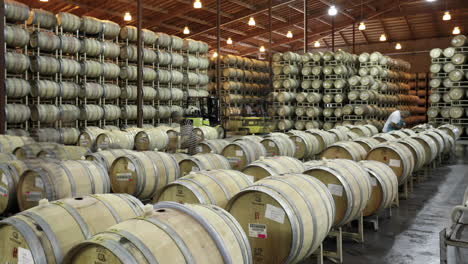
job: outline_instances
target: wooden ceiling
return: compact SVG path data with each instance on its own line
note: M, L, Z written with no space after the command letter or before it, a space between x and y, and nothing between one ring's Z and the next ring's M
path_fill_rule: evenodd
M353 43L353 25L356 24L355 44L377 43L381 34L386 34L388 42L435 38L450 36L454 26L459 26L464 34L468 29L468 0L438 0L431 2L424 0L308 0L308 20L309 30L308 37L312 50L314 41L320 41L323 47L330 47L332 43L331 32L332 18L327 13L329 6L335 4L340 11L334 19L335 29L335 46L347 46ZM193 0L143 0L143 27L149 29L208 42L212 47L216 47L216 0L202 0L203 9L193 9ZM239 55L256 55L261 45L267 47L269 39L268 22L268 0L221 0L222 30L221 29L222 51ZM62 11L69 12L79 15L87 15L114 21L123 25L127 24L136 25L136 0L51 0L45 3L38 0L17 0L35 8L42 8L56 13ZM273 52L302 50L304 45L304 0L272 0ZM443 12L448 10L452 13L452 21L442 21ZM130 12L135 20L127 23L123 20L124 12ZM356 29L360 21L365 21L367 28L364 32ZM251 15L256 21L256 27L248 26L247 21ZM182 30L187 25L192 33L184 36ZM285 38L288 30L293 31L293 39ZM230 36L235 43L229 46L225 40Z

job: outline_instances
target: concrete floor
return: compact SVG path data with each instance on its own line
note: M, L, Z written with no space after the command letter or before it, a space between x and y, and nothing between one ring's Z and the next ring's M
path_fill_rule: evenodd
M380 219L380 231L374 232L370 226L366 224L364 239L364 244L343 241L344 255L344 263L361 264L427 264L440 263L439 254L439 232L450 225L449 217L453 206L460 205L466 188L468 184L468 147L464 145L458 145L456 155L450 163L433 171L428 179L421 183L414 185L414 190L409 199L400 201L400 207L392 210L393 216L389 219ZM468 251L463 250L459 251L449 248L449 263L468 263ZM315 263L315 261L309 260L304 263ZM324 263L331 263L329 260Z

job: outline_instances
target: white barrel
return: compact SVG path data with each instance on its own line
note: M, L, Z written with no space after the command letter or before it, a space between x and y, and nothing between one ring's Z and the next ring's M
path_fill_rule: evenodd
M111 79L113 80L117 79L120 75L120 68L117 64L104 62L101 67L102 67L102 76L107 79Z
M406 146L412 153L415 162L414 171L418 171L419 170L424 166L426 159L426 155L424 148L421 144L421 143L414 139L409 137L407 137L400 140L397 142L400 143Z
M127 149L132 150L134 147L134 136L130 133L122 131L116 130L111 131L107 131L97 136L96 141L96 147L101 150L114 149Z
M22 123L28 120L31 116L31 111L29 107L25 105L19 104L7 104L5 109L5 113L6 121L9 123Z
M60 12L56 15L57 19L58 25L63 31L68 32L76 32L81 26L81 18L73 14L66 12Z
M104 120L111 121L118 120L121 116L121 111L120 107L116 105L112 105L106 104L107 105L102 105L102 108L104 112L103 117Z
M81 76L85 76L89 78L95 78L100 77L103 73L103 64L99 62L90 60L86 60L88 61L82 61L81 64L81 70L80 74Z
M6 0L2 3L5 5L5 17L7 21L16 22L24 22L29 18L30 14L30 8L25 4L11 0Z
M60 46L60 38L52 32L48 31L42 31L36 30L38 31L34 31L31 35L30 42L30 46L35 49L40 49L40 51L49 52L53 52L59 48Z
M83 33L94 35L102 32L103 27L102 22L98 19L94 17L88 16L82 16L81 19L81 24L80 31L85 32Z
M112 21L106 20L102 20L100 21L102 24L102 32L101 32L104 38L109 39L114 39L119 35L121 27L116 23Z
M62 98L63 99L73 99L78 97L81 91L81 87L78 83L72 82L61 82L60 84L59 82L60 88L60 95Z
M23 54L21 54L14 52L7 52L6 54L5 61L5 65L7 72L14 73L23 73L27 70L28 70L31 64L29 57Z
M267 152L267 156L285 156L294 157L295 153L296 147L294 143L287 134L281 133L273 133L268 135L260 142L265 148Z
M105 84L102 85L103 89L103 98L107 100L113 100L118 99L121 95L121 89L118 85L105 83L107 84Z
M73 121L79 120L80 114L80 109L78 106L69 104L61 104L59 107L59 120L66 123L71 122L75 122Z
M60 128L59 127L60 139L59 143L67 145L76 145L78 142L78 138L79 140L80 133L79 129L75 128Z
M56 59L52 57L44 56L33 56L31 60L31 71L35 73L39 73L43 75L53 75L59 72L60 70L60 65L59 60Z
M51 123L56 121L59 119L60 111L58 107L54 105L48 105L43 104L39 105L33 105L31 108L31 120L35 122Z
M92 105L89 104L81 106L80 111L80 120L87 121L97 121L102 119L104 115L104 111L102 107L98 105Z
M11 26L7 25L6 24L4 33L5 37L5 43L6 43L8 47L24 47L28 44L30 39L30 35L29 32L24 29L20 26L11 25L13 26Z
M99 99L103 96L104 92L104 89L102 85L98 83L88 82L81 86L80 97L80 98L93 99Z
M61 35L60 38L60 48L62 52L62 54L74 54L72 55L79 53L81 49L81 41L77 38L70 36L65 35Z
M23 79L15 78L7 78L5 82L6 95L10 98L20 98L28 95L31 91L31 83Z
M320 155L321 159L347 159L351 160L358 161L362 160L366 158L367 153L366 149L356 142L350 141L345 142L337 142L333 144L324 150Z
M120 48L119 44L107 41L103 41L105 42L102 42L102 56L106 59L115 59L119 57L120 53Z
M30 83L32 84L31 91L31 96L36 97L40 97L46 99L54 98L60 95L60 85L57 83L52 81L46 80L34 80Z
M140 132L136 134L135 139L135 145L136 149L140 151L153 150L165 150L169 143L169 137L168 133L164 129L156 127L157 128L148 129Z
M29 17L26 23L29 25L36 25L41 28L51 29L55 27L57 24L57 19L53 13L42 9L32 9Z
M336 212L333 226L341 226L359 217L359 216L366 206L371 196L372 186L368 172L357 162L349 160L335 159L336 160L315 161L304 164L306 168L305 174L309 175L323 182L328 188L333 197L335 204Z

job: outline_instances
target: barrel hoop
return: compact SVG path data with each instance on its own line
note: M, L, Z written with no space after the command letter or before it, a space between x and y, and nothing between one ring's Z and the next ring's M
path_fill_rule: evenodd
M343 222L348 219L350 216L351 212L350 207L351 209L352 205L351 201L355 200L353 192L351 192L351 189L348 183L338 170L336 170L331 167L327 167L322 165L318 165L320 166L316 166L305 169L308 171L312 169L318 169L326 171L334 175L340 182L343 186L346 192L346 195L349 196L347 200L347 209L342 221L335 226L339 226L345 223Z
M103 181L103 193L109 193L111 189L110 178L107 171L103 165L98 163L93 163L93 165L97 167L101 172L101 174L100 175Z
M218 207L211 205L205 205L204 207L216 212L224 221L230 228L233 232L239 245L240 245L243 258L243 263L248 264L253 263L252 257L252 253L248 238L246 234L240 225L235 218L224 210Z
M102 203L108 210L112 215L116 222L116 223L120 223L122 220L120 216L117 212L114 207L111 206L108 202L103 199L101 199L101 197L97 195L90 195L94 198Z
M122 237L123 237L129 241L141 252L148 262L149 263L154 264L158 264L158 262L154 255L148 247L136 236L125 230L115 230L111 229L109 232L117 234Z
M143 205L140 200L131 195L123 194L113 194L116 195L126 202L131 208L134 212L136 216L139 216L143 214L143 210L142 209Z
M232 171L231 170L225 171L227 170L218 170L215 172L220 173L226 175L225 177L229 177L234 180L234 181L238 187L239 189L240 190L244 188L244 187L240 185L240 184L237 180L238 177L231 177L233 176L228 173ZM248 179L247 182L249 186L250 184L249 180ZM229 199L233 197L232 195ZM246 177L241 177L244 178Z
M57 263L61 263L63 259L63 254L61 250L60 243L57 238L55 234L49 224L40 216L32 211L25 211L20 213L20 214L25 216L31 219L38 225L39 225L44 232L51 245L54 255L54 257Z
M369 188L369 197L366 198L368 199L364 199L362 196L363 192L363 188L362 184L358 181L356 177L354 177L355 175L353 171L348 168L351 168L345 165L347 164L343 164L339 162L334 163L346 170L351 174L349 175L353 175L353 179L356 180L360 192L360 196L361 196L359 208L365 209L365 205L364 203L368 201L370 199L372 187L368 175L365 178ZM365 173L368 173L363 169L361 170Z
M90 230L89 229L88 225L79 213L75 208L65 203L58 201L52 203L54 204L61 207L65 210L74 218L76 222L79 226L85 238L87 239L91 238L92 234Z
M229 252L223 240L214 227L202 216L198 214L190 208L175 202L162 202L154 205L154 209L164 208L168 208L180 211L190 216L200 224L204 228L214 241L219 251L219 252L223 259L223 263L227 264L231 264L233 263Z
M195 263L195 259L190 251L190 250L181 236L169 225L155 218L138 218L140 219L148 222L156 226L166 233L175 243L181 252L185 259L186 263Z
M276 177L273 179L284 183L289 186L297 192L304 200L309 210L313 224L313 229L312 244L317 242L317 215L316 215L312 205L305 194L300 188L300 187L293 183L287 182L284 178L280 177ZM308 256L313 253L311 248L307 251L306 256ZM328 216L328 211L327 214Z
M195 195L199 200L201 204L209 204L209 203L206 199L206 197L207 195L209 200L210 198L210 202L215 203L211 201L213 199L207 194L206 196L201 193L195 188L194 189L193 185L191 181L185 181L187 180L183 178L178 181L172 183L167 186L171 186L177 184L178 184L185 187L195 194ZM207 192L205 191L204 191L205 193ZM159 194L158 197L160 196Z
M50 183L48 175L49 175L48 171L41 167L38 167L33 170L33 171L37 173L43 181L44 185L44 189L46 190L47 199L50 201L57 200L59 196L58 190L56 188L52 188L52 186Z
M14 191L15 193L15 188L13 172L11 171L15 168L7 164L5 165L0 165L0 171L4 172L3 173L3 177L0 173L0 178L5 177L7 178L8 192L8 202L7 204L4 212L5 212L12 206L13 200L16 200L16 197L13 196Z
M148 155L148 152L142 152L144 155L148 157L148 158L151 162L151 166L152 166L155 173L156 182L149 196L150 198L154 196L157 193L160 180L160 172L156 165L156 164L153 160L153 158ZM158 154L158 158L161 160L160 156ZM169 181L166 181L166 185L168 182ZM164 166L164 162L162 162ZM157 151L156 153L158 153ZM167 175L167 172L166 173Z
M225 195L228 199L229 200L232 196L227 189L223 182L219 181L215 176L211 175L208 173L204 171L200 172L200 174L207 176L209 178L217 184L222 190Z
M203 191L209 199L211 204L218 204L215 202L217 202L215 198L214 198L212 193L204 186L196 181L192 180L194 179L183 178L183 180L189 182L203 190Z
M110 240L105 240L101 241L93 241L92 244L96 243L97 244L102 246L106 248L110 251L117 256L122 263L138 263L138 262L132 254L128 252L126 248L121 245L116 241Z
M134 158L136 157L132 154L128 154L124 156L135 165L136 163L135 169L137 173L137 177L138 179L136 192L133 195L137 197L143 192L143 189L146 183L146 170L143 168L141 168L142 163L139 160L139 158ZM142 177L139 176L141 175Z
M88 175L89 181L90 179L91 188L91 192L92 194L96 193L95 180L94 182L93 172L92 174L89 168L86 164L83 164L77 161L70 161L78 164L85 169Z
M65 171L65 173L68 179L70 184L72 197L76 196L76 184L71 173L69 169L61 163L56 164ZM52 200L57 200L55 199L54 199Z
M10 225L16 228L20 232L22 236L24 236L30 250L31 250L33 259L35 263L47 263L47 259L41 242L36 235L34 230L26 223L21 218L10 217L0 221L0 226L5 225Z

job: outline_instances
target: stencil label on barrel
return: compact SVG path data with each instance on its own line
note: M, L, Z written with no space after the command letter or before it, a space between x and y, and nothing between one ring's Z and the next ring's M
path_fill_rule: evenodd
M284 223L285 213L283 209L269 204L267 204L265 214L265 218L267 218L282 224Z
M328 184L328 188L331 194L337 196L342 196L343 194L343 187L341 185L333 184Z
M394 167L401 167L401 162L400 160L390 159L389 162L389 166Z
M117 181L130 181L132 178L132 173L118 173L116 176Z

